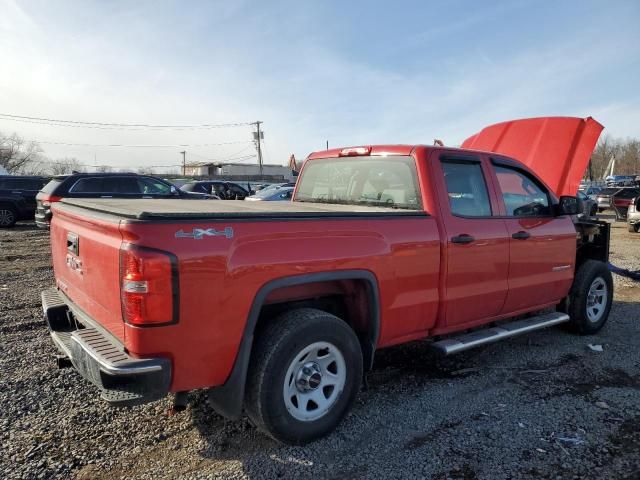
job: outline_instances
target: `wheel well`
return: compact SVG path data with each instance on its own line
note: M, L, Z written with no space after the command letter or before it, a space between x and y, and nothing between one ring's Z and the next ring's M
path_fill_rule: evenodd
M228 379L223 385L210 389L208 393L209 404L220 414L231 419L241 416L243 403L237 399L243 399L248 366L253 348L254 338L259 335L260 329L280 311L304 306L325 309L330 312L340 312L338 316L350 325L358 336L362 349L364 369L371 369L380 327L379 295L376 277L371 272L364 270L340 270L342 271L321 272L277 279L266 284L256 294L243 333L234 365Z
M588 260L597 260L608 264L609 257L610 235L610 223L602 221L582 221L575 224L577 234L576 267L581 265Z
M353 329L360 341L366 368L371 368L378 331L377 320L374 315L377 309L372 302L378 301L371 296L370 287L367 281L362 279L348 279L310 283L278 288L270 292L266 298L260 313L256 327L257 332L280 314L286 311L301 308L314 308L332 314L344 321Z

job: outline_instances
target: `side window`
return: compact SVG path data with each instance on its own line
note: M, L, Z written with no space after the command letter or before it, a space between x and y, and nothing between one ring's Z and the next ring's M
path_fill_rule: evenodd
M113 177L111 178L105 179L105 189L103 193L138 194L142 193L138 184L137 178L133 177Z
M551 214L549 195L546 189L534 178L528 174L519 170L513 168L502 166L496 166L495 170L508 216L546 216Z
M83 178L79 180L70 188L69 193L98 193L102 191L103 178Z
M470 162L442 161L442 163L449 200L450 207L452 214L469 217L484 217L492 215L490 201L486 184L480 163Z
M138 181L139 184L138 191L146 195L171 195L171 188L169 185L162 182L156 179L150 178L139 178Z

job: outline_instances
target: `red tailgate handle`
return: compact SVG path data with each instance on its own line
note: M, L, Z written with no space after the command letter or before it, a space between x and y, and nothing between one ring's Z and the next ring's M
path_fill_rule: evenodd
M461 244L467 244L471 243L475 241L475 239L473 236L466 234L460 234L460 235L452 237L451 240L452 243Z
M521 240L525 240L529 238L530 238L531 235L528 232L524 231L520 231L513 234L512 233L512 238L514 239Z

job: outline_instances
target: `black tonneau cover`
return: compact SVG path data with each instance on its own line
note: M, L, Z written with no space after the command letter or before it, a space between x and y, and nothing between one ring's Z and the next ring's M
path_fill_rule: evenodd
M272 217L281 218L334 217L354 216L359 217L404 216L427 215L423 210L413 210L354 205L342 205L319 203L275 201L239 201L164 199L73 199L69 198L62 201L62 208L67 205L128 219L141 220L182 220L195 219Z

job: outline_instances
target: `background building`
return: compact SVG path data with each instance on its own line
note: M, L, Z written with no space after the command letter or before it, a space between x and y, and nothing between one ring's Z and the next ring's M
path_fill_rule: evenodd
M252 164L238 163L201 162L197 163L190 163L185 166L185 175L192 177L218 177L230 179L258 179L261 175L259 165ZM294 178L291 169L287 166L280 165L264 164L262 167L262 177L266 179L275 180L290 180Z

